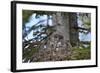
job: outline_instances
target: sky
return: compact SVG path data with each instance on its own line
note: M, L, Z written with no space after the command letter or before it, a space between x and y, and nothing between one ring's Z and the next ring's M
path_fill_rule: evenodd
M38 18L37 19L35 18L36 14L33 14L30 19L28 23L26 23L26 27L28 27L27 30L38 22L42 20L46 20L44 22L40 22L45 25L46 23L47 25L47 16L45 15L41 16ZM89 33L86 35L82 34L84 33L79 33L79 37L80 41L90 41L91 39L91 33ZM33 37L33 31L32 31L28 34L29 35L25 37L26 40L34 38ZM82 26L82 21L78 20L78 26ZM52 25L52 21L53 20L49 19L49 25ZM40 31L41 31L41 29L37 29ZM44 34L44 36L45 36L45 35Z
M91 41L91 33L85 34L83 33L79 33L79 39L82 41ZM83 27L82 24L83 24L81 20L77 19L79 20L77 20L78 24L79 27Z
M37 23L42 20L46 20L45 21L40 23L43 24L45 24L43 25L47 24L47 23L46 19L47 21L47 16L45 15L41 16L38 18L37 19L35 18L36 14L33 14L28 23L26 23L26 27L30 27L29 28L36 24ZM28 39L32 39L33 37L33 31L31 31L29 35L25 37L26 41ZM53 20L49 19L49 25L52 25L52 21ZM41 31L41 29L39 29L37 30ZM28 28L27 29L28 31ZM45 35L44 34L44 36L45 36Z

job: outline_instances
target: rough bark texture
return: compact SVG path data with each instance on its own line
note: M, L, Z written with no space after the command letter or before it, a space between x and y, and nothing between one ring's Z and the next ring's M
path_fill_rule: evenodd
M56 32L53 33L55 34L59 34L63 36L64 38L64 40L69 40L69 18L68 13L64 13L58 12L57 13L53 15L53 24L56 25L55 30L56 28Z
M75 29L78 27L77 20L77 14L75 13L69 13L69 21L70 29L69 27L70 33L69 32L70 38L70 42L72 46L76 46L78 44L79 38L78 40L79 34L78 33L78 29Z
M53 15L53 24L56 25L57 25L56 28L57 31L53 34L58 34L63 36L64 38L64 42L69 41L70 41L70 42L72 46L76 46L78 44L79 38L78 40L79 34L78 33L78 29L75 29L78 27L77 20L77 14L75 13L61 13L59 12Z

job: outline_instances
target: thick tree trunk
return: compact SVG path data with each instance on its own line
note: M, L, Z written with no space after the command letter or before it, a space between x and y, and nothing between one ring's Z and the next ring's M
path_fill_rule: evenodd
M58 43L61 42L61 45L63 46L63 50L65 47L68 51L69 48L66 48L69 46L68 43L73 46L76 46L78 43L78 39L79 35L78 34L78 30L74 28L78 27L77 20L77 14L75 13L67 13L61 12L63 13L59 12L56 12L58 13L53 14L53 20L52 18L53 25L54 25L56 30L51 36L49 40L48 48L49 47L50 49L51 45L55 45L53 46L55 50L55 48L56 48ZM59 38L63 37L62 38L62 39ZM56 35L56 39L55 37Z
M69 36L70 38L69 33L69 18L68 13L64 13L58 12L55 14L53 14L53 21L52 19L53 25L56 25L55 30L56 28L56 32L54 32L54 34L58 34L63 36L65 41L67 41L65 40L69 41Z
M53 14L53 25L56 25L56 28L54 29L58 30L53 34L59 34L63 36L64 37L64 41L66 41L66 40L71 42L72 45L77 45L79 35L78 34L78 29L74 29L78 27L77 20L77 14L75 13L63 13L59 12L55 14Z

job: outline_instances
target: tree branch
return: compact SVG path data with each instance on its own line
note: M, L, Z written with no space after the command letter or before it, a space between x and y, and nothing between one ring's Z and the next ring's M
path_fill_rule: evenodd
M78 27L72 27L76 29L83 30L90 31L92 29L88 28Z
M80 41L80 43L85 44L90 44L92 42L88 41Z

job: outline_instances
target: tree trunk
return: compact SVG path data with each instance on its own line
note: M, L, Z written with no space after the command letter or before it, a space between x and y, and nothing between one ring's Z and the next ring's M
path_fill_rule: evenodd
M55 45L53 46L55 50L56 46L57 48L57 43L61 42L61 46L62 44L64 47L62 48L66 48L64 45L65 44L67 44L67 46L69 46L68 43L69 43L73 46L76 46L78 42L78 36L79 38L78 31L78 30L74 28L77 27L78 27L77 20L77 14L75 13L68 13L62 12L58 12L52 15L53 17L52 22L55 27L56 31L52 34L49 40L49 45L48 43L49 49L51 45ZM52 43L50 46L50 41ZM62 39L59 38L63 37L62 38ZM56 39L55 37L56 35Z
M77 14L75 13L69 13L69 21L70 29L69 27L70 32L69 36L70 34L70 42L72 46L74 46L78 45L79 38L78 40L79 36L78 31L78 29L75 29L78 27L77 20Z
M69 33L69 18L68 13L64 13L58 12L55 14L53 14L53 21L52 19L53 25L56 25L55 30L56 28L56 32L54 32L54 34L58 34L63 36L64 37L64 41L67 41L65 40L69 41L70 40L69 36L70 38Z

